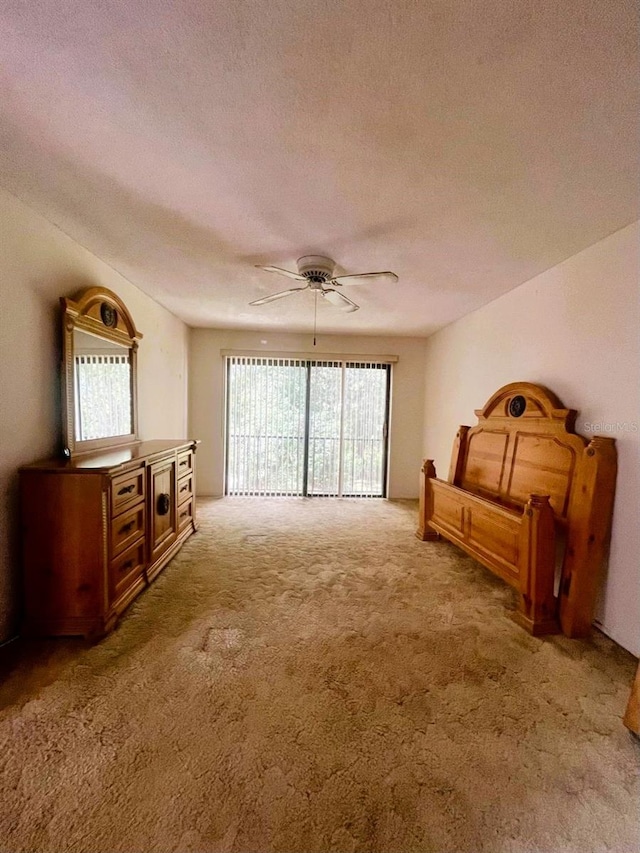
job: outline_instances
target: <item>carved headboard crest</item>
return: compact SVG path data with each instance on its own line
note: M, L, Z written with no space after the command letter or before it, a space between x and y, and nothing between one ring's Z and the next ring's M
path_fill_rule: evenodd
M482 409L475 410L475 414L480 422L490 419L544 419L556 421L563 425L566 429L573 431L577 414L576 410L564 408L561 402L555 394L542 386L526 382L515 382L502 387L491 397Z

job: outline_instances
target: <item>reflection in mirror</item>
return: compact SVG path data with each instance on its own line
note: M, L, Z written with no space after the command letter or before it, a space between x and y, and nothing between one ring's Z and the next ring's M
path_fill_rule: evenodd
M131 350L126 346L74 329L73 333L75 404L75 441L81 441L127 435L133 432Z

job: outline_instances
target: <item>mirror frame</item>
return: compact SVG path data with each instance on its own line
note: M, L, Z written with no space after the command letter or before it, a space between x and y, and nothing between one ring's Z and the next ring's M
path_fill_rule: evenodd
M104 287L90 287L71 297L61 297L63 342L62 384L63 418L63 455L67 457L137 442L138 438L137 374L137 356L138 344L143 336L136 328L132 317L123 302L115 293ZM76 329L108 341L122 345L130 349L131 373L132 432L126 435L79 441L75 437L74 333Z

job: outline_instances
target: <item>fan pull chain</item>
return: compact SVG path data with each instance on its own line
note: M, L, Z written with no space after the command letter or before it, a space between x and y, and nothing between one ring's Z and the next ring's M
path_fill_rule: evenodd
M316 341L317 319L317 304L318 292L316 289L314 292L314 327L313 346L316 347Z

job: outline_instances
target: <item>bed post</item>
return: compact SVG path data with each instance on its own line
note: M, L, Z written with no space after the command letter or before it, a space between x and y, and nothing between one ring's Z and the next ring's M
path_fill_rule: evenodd
M555 556L554 515L547 495L531 495L524 509L519 541L520 608L513 616L514 620L534 636L558 632L557 610L554 595Z
M460 486L464 469L466 454L467 434L471 428L462 424L459 428L454 441L450 466L448 482L453 485Z
M432 516L433 512L433 494L428 480L431 478L436 478L436 473L433 460L429 459L424 459L421 470L419 508L419 524L416 533L416 537L423 541L437 540L440 536L437 532L430 528L428 521Z
M594 615L596 596L604 556L609 537L617 468L617 457L614 438L595 436L585 448L571 497L568 515L568 536L560 592L560 620L563 632L569 637L581 637L589 635Z

